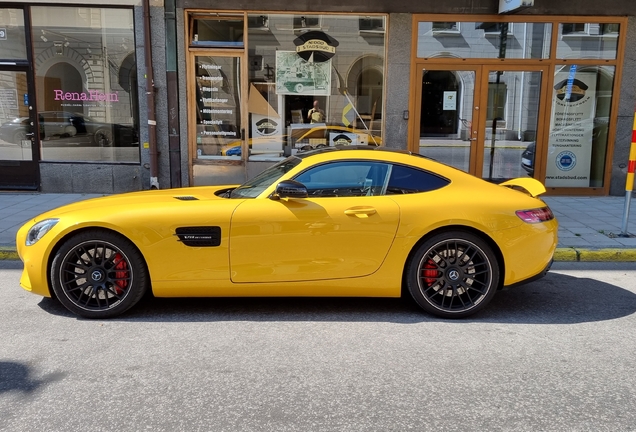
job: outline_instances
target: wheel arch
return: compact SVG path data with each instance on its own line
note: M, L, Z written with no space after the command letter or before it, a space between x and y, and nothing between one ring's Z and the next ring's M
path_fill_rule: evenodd
M143 263L146 269L147 274L150 274L146 258L140 248L130 239L116 230L100 226L85 226L78 229L71 231L60 237L51 250L47 259L46 273L47 288L52 298L56 297L51 285L51 278L52 262L58 251L65 242L72 237L87 231L99 231L111 233L129 242L139 253L143 260ZM148 277L149 288L152 292L152 280Z
M448 231L464 231L477 236L489 245L495 255L500 270L499 273L498 290L502 289L505 276L505 262L502 251L496 243L490 236L476 228L464 225L449 225L437 228L423 235L413 246L409 252L403 266L402 279L402 297L407 293L406 286L406 280L407 276L406 272L407 266L411 259L422 243L426 242L430 238L438 234Z

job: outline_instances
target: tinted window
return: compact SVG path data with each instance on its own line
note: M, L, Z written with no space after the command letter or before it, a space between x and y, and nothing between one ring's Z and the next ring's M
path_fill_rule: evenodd
M343 196L365 196L382 195L387 175L389 164L369 161L343 161L318 166L310 169L297 176L295 180L304 184L307 188L310 196L332 197Z
M448 184L448 180L428 172L400 165L394 165L390 177L386 193L389 194L404 194L431 191L441 188Z

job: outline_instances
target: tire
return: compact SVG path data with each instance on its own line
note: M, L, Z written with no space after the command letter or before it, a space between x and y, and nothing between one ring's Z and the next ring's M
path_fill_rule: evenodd
M429 313L444 318L461 318L469 316L483 309L491 300L498 288L499 280L499 264L490 246L476 235L463 231L449 231L435 235L420 245L407 264L406 272L408 289L416 303Z
M112 138L112 131L106 128L100 128L95 132L94 137L95 142L97 146L108 147L112 146L113 143Z
M303 91L304 87L305 86L301 83L297 83L296 85L295 83L294 89L296 93L301 93Z
M132 307L141 299L148 288L149 278L145 262L141 254L129 240L115 233L98 230L90 230L78 234L65 241L54 256L50 273L52 289L62 304L73 313L86 318L97 319L114 317L123 313Z

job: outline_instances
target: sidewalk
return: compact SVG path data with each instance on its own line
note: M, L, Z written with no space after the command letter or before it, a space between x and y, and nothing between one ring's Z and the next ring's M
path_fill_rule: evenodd
M543 197L559 221L559 241L555 261L636 261L636 236L628 238L617 237L621 230L625 197L552 197ZM0 259L18 259L15 249L15 238L17 231L22 224L41 213L59 206L77 201L102 196L98 194L57 194L0 192ZM636 197L632 201L628 228L629 232L636 234Z

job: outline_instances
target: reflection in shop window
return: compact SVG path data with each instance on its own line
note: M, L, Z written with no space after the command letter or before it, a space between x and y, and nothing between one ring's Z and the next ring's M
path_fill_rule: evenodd
M26 45L24 19L24 11L21 9L16 9L0 8L0 59L26 60Z
M620 25L616 23L563 23L559 25L559 38L557 44L557 58L567 59L574 58L603 59L615 59L617 55L618 41L618 33L620 29Z
M434 33L447 32L455 33L459 33L460 28L460 24L457 22L433 22L432 25L432 29Z
M299 15L268 14L267 28L256 26L261 18L260 14L248 15L248 23L254 23L248 30L249 55L248 60L248 147L250 160L271 160L313 149L337 145L382 145L385 39L384 29L386 21L384 16Z
M540 23L464 22L458 23L436 22L418 22L417 58L449 57L454 58L486 58L529 59L544 59L549 58L552 23Z
M140 162L137 105L137 84L133 14L131 9L48 7L32 7L32 35L36 76L37 109L39 117L39 134L42 159L52 161Z
M199 13L190 15L190 32L191 36L190 45L198 47L233 48L240 48L244 46L243 38L244 28L244 22L243 15Z

